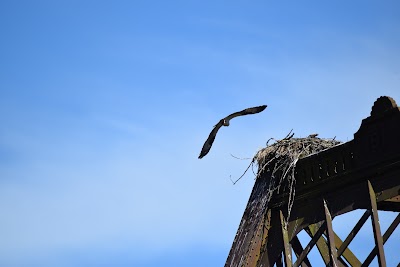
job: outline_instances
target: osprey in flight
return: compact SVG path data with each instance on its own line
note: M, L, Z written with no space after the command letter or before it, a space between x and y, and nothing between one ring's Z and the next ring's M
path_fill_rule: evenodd
M200 154L198 158L200 159L204 157L210 150L215 138L218 131L222 126L229 126L229 121L234 118L240 116L252 114L255 114L263 111L268 106L266 105L261 105L263 106L259 106L245 109L241 111L233 113L226 117L222 119L215 125L208 138L205 142L203 146Z

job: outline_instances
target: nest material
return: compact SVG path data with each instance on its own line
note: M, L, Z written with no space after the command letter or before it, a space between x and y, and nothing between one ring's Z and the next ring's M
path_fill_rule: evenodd
M311 135L305 138L293 138L291 131L284 139L280 140L271 139L267 142L267 146L259 150L254 157L244 173L233 183L235 183L243 177L250 167L258 166L258 170L255 175L257 180L254 186L248 202L231 250L230 255L232 257L231 262L235 262L235 257L240 257L240 262L238 266L242 266L250 252L254 249L257 242L255 236L264 236L264 230L267 229L266 223L267 223L268 210L270 201L274 194L288 193L288 203L285 223L287 227L295 195L295 168L299 159L332 147L341 143L334 139L324 139L318 138L316 134ZM260 247L259 256L265 249L265 244ZM271 140L275 142L269 144Z
M253 158L252 163L258 165L257 178L263 177L267 176L267 192L264 192L262 202L265 210L274 193L279 193L283 187L287 187L289 192L288 209L288 214L287 221L289 218L291 209L293 204L295 193L295 168L298 160L302 158L337 145L342 143L334 139L326 139L318 138L316 134L311 135L305 138L293 138L293 134L289 134L287 137L281 140L270 139L267 143L266 147L259 150ZM270 145L268 144L270 140L274 140L274 143Z
M342 143L334 139L324 139L316 137L316 135L311 135L305 138L293 138L293 134L281 140L275 140L277 141L269 146L267 142L267 147L260 149L253 158L253 162L257 161L258 168L258 172L257 176L266 170L271 170L272 177L278 171L284 171L281 179L285 179L289 171L294 169L298 160L302 158L337 145Z

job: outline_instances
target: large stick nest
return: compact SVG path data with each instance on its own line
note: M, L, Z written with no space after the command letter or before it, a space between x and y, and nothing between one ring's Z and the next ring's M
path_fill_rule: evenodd
M293 138L293 134L289 134L288 136L281 140L270 139L267 143L266 147L259 150L253 158L253 162L256 162L258 166L258 175L265 171L271 171L271 175L274 176L277 172L281 173L281 179L285 179L290 170L294 170L295 165L299 159L332 147L341 143L334 138L332 139L326 139L318 138L316 133L304 138ZM269 145L269 141L275 140L275 143Z
M265 211L273 195L282 192L284 188L288 190L289 199L288 200L288 220L289 218L295 195L295 186L296 182L295 178L295 168L299 159L332 147L342 143L334 139L326 139L318 138L316 133L304 138L293 138L294 134L290 132L285 138L280 140L272 139L268 140L266 147L259 150L253 158L247 170L250 166L257 165L258 169L255 179L266 178L266 184L262 187L266 188L260 192L259 199L262 204L264 212ZM272 144L268 144L272 141Z
M265 175L269 176L269 180L268 191L263 201L267 206L274 192L279 193L283 186L287 186L289 190L288 209L288 220L289 218L295 195L295 168L299 159L332 147L341 143L334 138L332 139L326 139L318 138L316 133L304 138L293 138L294 134L290 134L282 140L269 139L266 147L259 150L253 158L253 164L256 160L258 166L257 179L261 175ZM268 146L270 140L274 140L276 142Z
M311 135L305 138L294 138L291 132L282 140L271 139L267 142L266 147L259 150L255 155L244 173L235 183L244 176L250 167L258 167L257 173L255 173L257 181L254 186L251 194L236 237L234 242L238 242L234 249L234 255L240 256L242 260L248 255L249 250L253 248L254 237L259 234L259 230L264 231L271 199L274 195L283 194L288 194L288 199L285 226L286 228L289 221L292 207L294 202L296 182L295 170L297 162L302 158L337 145L341 142L331 139L324 139L318 138L316 134ZM260 236L265 236L263 231Z

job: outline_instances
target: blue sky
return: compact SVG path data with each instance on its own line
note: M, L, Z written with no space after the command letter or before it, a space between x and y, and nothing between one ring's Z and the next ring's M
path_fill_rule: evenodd
M380 95L389 95L400 103L400 3L395 1L100 1L10 1L0 0L0 266L223 266L254 182L253 175L248 175L233 187L228 177L239 177L249 162L235 159L230 156L251 157L272 137L281 138L292 129L298 137L317 132L322 137L335 137L343 141L351 140L362 119L368 116L373 103ZM268 103L268 109L261 114L232 121L230 127L221 130L209 155L201 160L196 159L201 147L213 125L223 116L244 108ZM353 247L365 258L368 248L363 248L370 236L367 228ZM388 249L388 266L394 266L400 259L396 251ZM336 223L344 234L351 229L346 220L336 218ZM384 213L383 228L393 216ZM399 228L387 243L400 238Z

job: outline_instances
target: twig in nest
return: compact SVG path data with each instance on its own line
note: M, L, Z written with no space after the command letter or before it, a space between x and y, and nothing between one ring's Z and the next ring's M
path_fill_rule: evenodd
M334 139L323 139L319 138L315 135L311 135L306 138L293 138L294 134L291 129L289 134L284 138L270 145L268 145L270 140L276 140L272 138L267 141L267 146L256 153L254 160L258 167L256 179L263 178L266 182L264 189L258 192L259 197L257 199L255 203L259 203L261 210L257 209L260 213L266 212L268 207L269 202L274 194L280 194L282 190L288 194L288 208L286 221L290 220L289 219L295 196L295 185L296 183L295 170L298 160L311 154L316 153L341 143Z
M267 140L266 145L267 146L268 146L270 141L272 140L276 140L273 138L271 138Z
M234 158L235 158L239 160L249 160L253 158L241 158L237 157L232 154L229 154Z
M255 171L254 170L254 160L252 165L251 163L251 165L252 171L255 176L256 179L257 175Z
M237 180L233 181L231 178L231 177L230 175L230 179L232 182L234 186L246 173L247 173L248 169L252 166L254 162L254 157L253 159L248 166L244 172Z
M281 139L283 140L290 139L294 136L294 133L292 133L293 129L292 128L285 138Z

